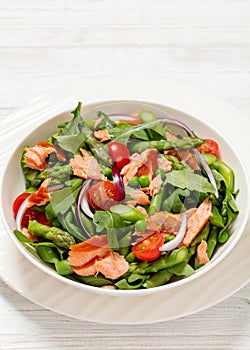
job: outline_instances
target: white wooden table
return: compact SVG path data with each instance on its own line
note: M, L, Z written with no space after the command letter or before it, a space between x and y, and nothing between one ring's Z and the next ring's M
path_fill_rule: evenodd
M250 2L246 0L192 0L188 1L182 0L171 1L167 0L115 0L73 0L69 1L57 0L0 0L0 117L4 118L31 99L44 93L51 88L86 77L104 77L110 75L138 75L138 79L146 75L184 82L225 99L246 114L250 112ZM62 316L42 308L24 298L0 281L0 349L131 349L250 349L250 285L246 286L228 299L206 310L184 318L155 324L131 326L107 325L80 321Z

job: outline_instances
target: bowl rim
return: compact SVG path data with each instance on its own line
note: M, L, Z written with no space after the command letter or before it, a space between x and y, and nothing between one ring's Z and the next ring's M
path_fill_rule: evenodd
M41 261L37 259L31 254L26 249L13 233L9 226L7 221L1 210L1 218L8 235L21 253L23 255L34 265L44 272L64 283L68 284L81 290L86 290L97 294L115 296L123 295L124 296L132 296L136 297L155 294L178 287L185 283L185 285L202 276L208 272L225 258L236 245L245 229L248 221L250 210L250 188L249 179L243 162L236 150L232 148L226 138L210 124L206 121L199 119L199 118L173 106L157 102L133 99L122 99L101 100L95 100L85 104L84 107L91 107L96 108L97 105L122 103L147 104L156 107L163 107L184 115L198 122L211 129L214 133L219 135L219 136L228 147L233 150L234 155L237 156L240 167L246 186L244 190L247 195L247 203L246 214L240 224L237 235L226 248L214 261L212 258L208 264L203 266L192 275L171 283L148 289L124 290L117 290L106 289L85 284L60 275L53 269ZM11 153L8 161L5 161L2 170L0 180L0 199L2 209L4 205L2 193L4 192L4 177L12 157L24 141L28 138L44 124L65 114L69 114L72 110L72 108L68 109L52 115L44 121L39 121L39 123L21 138L15 146Z

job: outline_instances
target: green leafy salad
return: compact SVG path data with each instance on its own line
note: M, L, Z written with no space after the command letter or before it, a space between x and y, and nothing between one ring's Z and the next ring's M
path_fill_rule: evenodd
M13 211L17 228L14 233L20 242L34 255L61 275L81 283L101 288L130 290L158 287L195 274L198 269L209 263L217 249L229 239L231 232L231 224L238 214L236 196L234 172L220 157L219 145L215 140L199 138L185 123L167 116L159 120L150 110L143 110L132 116L108 115L103 112L98 112L95 120L87 120L82 113L82 102L72 113L72 119L59 124L57 131L46 140L40 140L34 145L27 145L24 149L20 160L25 182L25 191L14 200Z

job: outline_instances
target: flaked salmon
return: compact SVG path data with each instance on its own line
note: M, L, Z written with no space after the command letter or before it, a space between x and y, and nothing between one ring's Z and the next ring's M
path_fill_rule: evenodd
M165 232L169 234L176 234L179 230L181 225L182 219L183 214L174 214L169 212L161 211L160 211L148 217L146 221L147 227L147 231ZM186 216L188 221L196 211L198 209L197 208L191 208L185 212Z
M204 265L208 263L209 262L209 258L206 251L207 249L207 242L203 240L202 241L197 247L196 255L199 263L200 265Z
M117 289L115 285L106 285L99 287L103 289L108 289L113 290Z
M39 237L31 234L32 233L29 233L28 229L24 227L23 229L22 227L22 231L21 231L23 235L27 237L27 238L33 242L39 242Z
M123 179L124 185L127 185L131 179L135 176L141 177L140 176L144 175L148 176L150 180L152 180L154 176L155 171L158 166L158 153L156 149L149 149L144 151L140 154L136 153L133 154L130 159L130 163L129 163L123 167L121 171L121 175L123 175Z
M187 164L194 170L199 170L200 168L198 162L196 158L190 150L185 150L176 152L177 154L177 158ZM178 137L174 134L173 134L168 131L166 133L167 140L169 140L169 141L178 139ZM164 151L164 154L170 154L172 153L171 149L170 151Z
M95 265L96 270L101 273L107 278L113 279L114 280L120 277L126 273L129 269L129 265L124 256L116 252L109 252L105 257L101 259L96 261L94 265Z
M102 170L96 159L92 156L90 156L88 152L84 149L80 149L80 150L82 154L82 158L80 155L76 155L72 158L70 160L70 164L72 168L74 175L84 179L88 179L87 178L95 180L105 180L106 178L101 172Z
M172 168L172 162L170 161L164 157L158 157L158 168L160 168L164 170L166 172L170 172Z
M110 140L110 138L111 138L109 133L108 130L104 129L105 130L96 130L94 133L95 138L101 142L104 142Z
M212 214L212 204L208 197L200 204L200 205L195 212L188 221L187 224L186 234L185 235L182 243L181 246L185 247L189 246L199 233L204 227L209 220Z
M70 248L68 260L72 266L72 270L79 275L84 276L91 276L96 274L100 272L107 278L114 279L118 278L128 271L129 267L128 263L123 256L116 252L112 252L108 244L108 240L106 235L102 235L100 236L94 236L84 242L71 246Z
M71 265L75 267L82 267L89 262L98 257L104 257L107 253L111 251L109 246L108 245L107 235L102 235L100 236L94 236L89 239L86 241L71 246L70 248L68 260Z
M40 206L44 205L50 202L51 201L51 197L50 193L47 192L48 187L52 179L48 178L44 180L38 189L38 190L32 193L31 194L28 198L27 203L27 208L29 208L35 205Z
M37 170L42 171L46 169L48 165L48 161L47 159L48 155L54 152L55 152L57 157L59 161L64 162L66 161L66 158L62 150L58 147L46 142L39 142L38 144L33 147L27 147L25 148L24 159L25 163L29 168Z
M91 276L96 274L97 272L96 268L95 267L95 262L97 258L95 258L93 259L87 263L85 265L76 267L72 267L72 270L77 274L81 276Z
M153 197L158 193L160 192L161 187L163 183L162 179L160 174L157 175L157 176L153 178L154 179L150 182L149 186L142 189L144 191L152 197Z
M129 194L133 200L137 203L141 205L146 205L150 204L150 201L148 196L141 190L138 189L136 190L137 189L129 191Z

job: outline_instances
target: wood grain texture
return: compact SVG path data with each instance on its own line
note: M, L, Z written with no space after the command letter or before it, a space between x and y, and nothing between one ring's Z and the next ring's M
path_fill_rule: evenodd
M2 119L26 102L50 89L84 77L99 77L117 74L117 85L120 74L161 77L191 84L209 93L217 95L232 103L246 114L250 112L250 2L246 0L204 0L186 0L125 0L73 0L69 1L57 0L0 0L0 118ZM149 325L127 326L105 325L79 321L65 317L44 309L22 297L1 282L0 315L0 349L103 349L155 349L244 349L250 349L250 285L219 304L194 315L176 320Z

